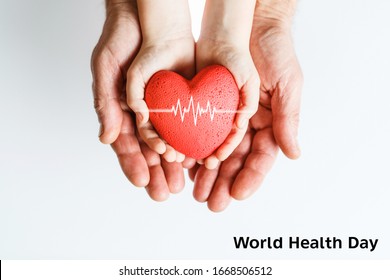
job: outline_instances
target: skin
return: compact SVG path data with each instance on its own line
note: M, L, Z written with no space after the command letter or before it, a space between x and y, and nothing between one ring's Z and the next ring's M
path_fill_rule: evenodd
M195 73L195 43L191 31L191 22L188 4L188 0L143 0L138 2L140 22L143 38L141 49L129 69L127 75L127 101L130 108L136 113L138 130L141 137L151 149L160 154L169 162L184 160L184 156L162 140L154 129L149 119L148 109L144 97L145 86L153 74L161 70L171 70L179 73L188 79L192 78ZM215 0L206 2L205 15L203 20L201 38L196 50L197 56L196 61L197 71L211 64L220 64L226 66L232 73L241 92L241 105L239 110L246 113L238 113L234 126L229 136L216 152L204 160L206 168L212 169L216 167L219 161L225 160L240 143L248 126L248 121L257 109L259 79L250 56L249 47L250 33L255 0L244 0L239 2L235 0ZM236 11L230 14L226 11ZM216 39L215 34L221 35Z
M263 0L257 1L256 5L250 44L250 48L252 57L262 81L260 88L260 100L257 112L250 120L249 128L246 133L243 140L234 152L214 170L208 170L203 166L196 165L189 172L190 176L194 181L194 196L196 200L207 203L210 210L217 212L224 210L229 204L232 198L239 200L245 199L252 195L259 187L274 163L280 148L288 158L295 159L299 157L300 151L297 140L298 125L301 93L303 82L303 77L293 46L290 30L291 22L295 6L295 1L287 1Z
M135 1L107 1L107 14L101 37L93 52L91 64L93 79L93 88L95 107L101 126L99 136L102 143L110 144L117 155L120 164L124 173L133 185L145 188L152 199L159 201L167 199L170 193L178 193L184 186L184 177L182 163L169 163L158 154L149 148L137 134L134 115L126 103L126 73L139 51L141 43L141 33L139 25L137 5Z
M134 114L127 104L129 99L125 92L128 75L127 71L141 48L141 35L136 1L107 1L107 16L102 35L93 53L92 59L93 87L95 106L101 126L99 137L103 143L111 144L128 179L136 186L145 186L151 198L158 201L165 200L172 193L178 192L185 186L182 167L189 168L189 176L194 182L194 196L196 200L207 203L209 208L216 212L225 210L232 198L242 200L253 194L259 186L275 161L279 148L291 159L299 158L300 152L296 138L298 126L300 98L303 80L302 73L297 60L291 39L290 28L296 1L261 0L256 2L252 32L250 36L250 52L258 73L263 81L257 91L260 95L259 106L254 116L250 118L248 129L244 131L243 139L230 156L222 163L217 160L212 163L217 165L217 169L209 169L204 165L195 164L193 159L185 158L182 163L174 162L170 163L149 147L137 133ZM198 70L209 64L218 62L226 66L240 62L251 65L245 52L238 46L231 46L225 43L222 36L218 38L219 46L212 46L206 35L204 23L202 27L203 34L197 46L196 66ZM248 66L244 72L253 73ZM238 55L229 56L229 50ZM210 52L202 51L210 47Z
M184 155L176 151L169 145L162 140L154 129L149 119L149 115L147 106L144 100L144 93L146 85L153 74L161 70L169 70L177 72L189 79L195 74L195 43L192 35L190 14L187 0L142 0L138 2L140 23L143 36L143 40L139 52L130 67L127 73L127 102L130 108L137 113L137 125L139 133L144 142L154 151L162 155L169 162L181 162L185 159Z
M259 98L258 91L260 83L259 77L251 57L249 47L252 22L255 4L255 0L244 0L240 1L232 0L206 0L200 36L196 46L196 54L197 72L205 67L214 64L219 64L225 66L232 74L240 91L240 99L241 103L231 132L222 145L210 156L205 161L205 167L208 169L215 169L218 165L220 161L227 159L242 140L248 127L249 119L253 116L256 111Z

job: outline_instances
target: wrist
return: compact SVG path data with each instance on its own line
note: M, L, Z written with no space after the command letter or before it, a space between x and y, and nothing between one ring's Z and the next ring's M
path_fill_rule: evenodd
M253 23L253 29L258 32L268 32L268 30L277 30L284 33L289 32L292 24L292 20L295 12L296 4L296 0L263 0L257 2L255 9Z
M118 14L125 13L138 13L136 0L107 0L105 1L106 11L106 15L108 15L112 13Z
M187 0L139 0L138 3L139 16L144 43L155 42L187 38L192 38L191 19Z
M199 40L213 41L224 44L243 46L247 46L249 42L253 18L255 4L255 0L243 0L239 1L235 0L207 0L203 17L202 22L201 32Z

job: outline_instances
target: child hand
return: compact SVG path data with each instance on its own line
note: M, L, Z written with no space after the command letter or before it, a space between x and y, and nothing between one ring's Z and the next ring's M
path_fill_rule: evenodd
M241 142L248 128L249 119L256 113L258 107L260 82L259 76L250 54L249 45L253 14L255 2L251 0L238 1L234 0L214 1L208 0L206 4L202 25L202 29L200 37L196 47L196 59L197 71L211 64L219 64L226 67L232 74L240 91L240 103L234 124L230 134L221 146L210 156L204 161L206 168L211 169L216 168L219 162L225 160Z
M180 162L184 160L185 156L166 143L160 138L150 122L148 108L144 99L145 87L152 75L161 70L169 70L177 72L187 78L191 78L195 70L195 45L191 30L191 24L187 1L181 0L177 1L169 0L144 0L139 2L139 14L143 39L141 48L137 56L131 65L127 73L127 101L129 106L136 114L136 120L139 134L146 144L154 151L163 155L164 159L169 162L177 161Z

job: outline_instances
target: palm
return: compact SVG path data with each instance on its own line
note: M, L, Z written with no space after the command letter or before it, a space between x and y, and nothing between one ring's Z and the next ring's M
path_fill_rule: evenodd
M180 191L184 185L182 166L178 163L169 164L152 151L137 137L134 120L126 103L126 72L138 52L141 41L141 36L135 2L122 4L119 10L113 9L109 12L104 26L103 33L94 51L92 59L92 69L94 82L93 87L96 110L100 121L104 128L100 138L103 143L111 143L113 148L117 155L123 171L130 181L137 186L145 186L151 198L158 200L163 200L167 198L170 192L174 193Z
M195 69L194 54L194 41L191 34L185 34L185 35L170 39L169 41L144 42L140 50L129 69L127 73L127 102L133 111L137 113L137 125L139 134L145 143L153 150L162 155L167 161L172 162L176 161L181 162L184 160L184 155L177 151L163 140L158 135L149 119L148 108L144 98L144 94L147 81L157 72L161 70L170 70L181 74L187 78L192 78Z
M302 76L290 38L287 34L280 33L268 34L263 37L252 38L251 49L251 54L261 78L260 99L258 110L250 120L250 125L243 140L228 159L221 164L217 170L208 170L202 166L195 167L190 173L195 182L194 191L194 197L199 201L207 201L210 209L214 211L221 211L227 207L232 197L236 199L245 199L255 192L260 185L275 161L280 143L287 153L286 144L286 131L291 131L291 127L298 123L284 122L279 120L290 120L290 116L287 112L298 113L299 107L294 107L295 103L291 103L291 98L300 98L289 93L299 93L302 85ZM294 157L293 152L287 155Z
M272 123L272 114L270 110L260 105L258 110L255 115L251 118L249 127L242 141L230 156L215 170L209 170L202 166L196 167L190 172L195 182L194 189L194 198L201 202L207 201L210 209L214 211L221 211L227 207L232 197L236 199L245 199L255 192L272 166L277 156L278 148L273 136Z
M108 13L103 32L97 45L94 50L92 58L93 88L95 104L95 108L98 115L99 121L102 125L103 129L100 136L100 140L104 143L113 143L118 136L121 130L124 111L126 109L125 102L125 98L126 72L134 58L139 48L141 41L141 35L137 20L138 17L134 6L130 4L124 4L120 8L127 12L125 17L120 10L115 9L111 9Z
M260 105L272 111L272 123L275 139L280 147L287 156L294 159L298 157L300 152L296 140L300 106L300 97L303 80L301 69L295 54L291 37L289 32L278 29L270 29L256 36L252 36L251 45L251 54L261 78L260 99Z

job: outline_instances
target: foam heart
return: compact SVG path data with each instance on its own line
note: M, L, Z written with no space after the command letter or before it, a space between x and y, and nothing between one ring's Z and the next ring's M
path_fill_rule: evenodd
M200 72L190 81L175 73L170 71L160 71L153 75L146 87L145 94L145 100L150 112L150 119L155 129L163 139L178 151L190 157L197 159L202 159L212 154L224 141L231 130L235 115L239 102L239 91L232 75L224 66L214 65L206 68Z

